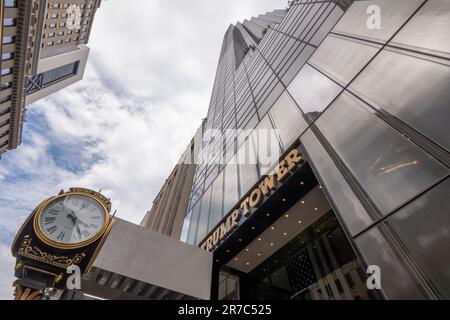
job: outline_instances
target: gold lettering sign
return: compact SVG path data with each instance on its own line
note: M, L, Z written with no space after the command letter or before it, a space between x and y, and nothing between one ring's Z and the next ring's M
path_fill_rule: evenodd
M278 182L282 182L286 180L293 171L302 163L303 159L297 149L293 149L289 153L279 164L275 170L269 175L264 177L257 187L250 192L249 196L242 200L238 209L234 210L209 236L202 244L200 247L205 250L210 251L214 250L233 230L237 228L242 215L245 217L249 217L252 213L252 209L258 208L263 202L265 197L269 197L278 187Z

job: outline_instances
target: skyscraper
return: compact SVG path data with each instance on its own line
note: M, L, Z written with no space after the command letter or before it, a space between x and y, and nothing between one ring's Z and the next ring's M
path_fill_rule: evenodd
M82 79L84 72L89 52L89 48L85 46L89 38L96 10L101 5L101 0L62 0L58 1L38 0L2 0L0 11L2 21L0 50L2 54L1 67L0 133L0 155L8 149L15 149L20 145L21 141L23 123L25 118L26 106L73 83Z
M160 191L158 193L153 202L152 208L148 211L142 220L140 225L173 238L179 239L181 235L185 213L189 202L189 197L194 175L200 147L202 140L203 129L206 119L204 119L200 127L182 155L179 161L166 180Z
M222 299L365 299L371 298L410 299L450 298L449 257L450 202L447 195L450 188L450 130L448 125L450 96L449 38L450 2L441 0L418 0L322 1L290 1L288 10L274 11L228 27L224 37L206 123L200 159L195 174L182 240L214 253L212 297ZM366 287L366 279L369 274L378 276L381 269L381 286ZM269 144L260 134L268 131L274 136L275 144Z

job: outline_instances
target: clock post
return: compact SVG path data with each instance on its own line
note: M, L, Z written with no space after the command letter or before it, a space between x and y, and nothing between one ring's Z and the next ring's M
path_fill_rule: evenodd
M115 220L110 216L111 210L111 204L110 200L98 192L84 188L70 188L68 192L61 191L58 195L45 200L36 207L23 224L16 235L12 245L12 254L16 258L15 271L16 281L12 284L15 289L14 295L16 300L31 300L54 299L67 288L66 282L72 275L71 271L75 268L79 268L80 276L89 270L111 229Z

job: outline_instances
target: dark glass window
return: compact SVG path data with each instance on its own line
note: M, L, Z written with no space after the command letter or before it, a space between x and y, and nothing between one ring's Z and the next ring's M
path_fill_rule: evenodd
M334 28L333 31L341 33L377 41L385 42L392 36L423 2L422 0L398 0L394 1L382 1L372 2L378 6L381 20L380 28L368 28L367 23L372 21L371 17L377 14L370 10L370 16L367 12L369 5L372 3L367 1L354 1L352 5Z
M210 187L210 188L206 190L202 197L201 201L201 205L200 216L199 215L197 234L196 241L197 243L202 240L205 236L207 232L210 212L211 195L212 187Z
M311 121L318 117L320 114L333 100L342 90L342 88L327 77L322 74L306 63L305 65L300 71L288 87L288 90L291 94L304 113Z
M309 60L309 63L328 75L343 86L347 85L378 51L382 46L333 35L329 35L322 43Z
M190 221L188 235L187 239L187 243L194 245L196 244L196 238L198 223L198 219L200 214L201 202L202 201L198 201L196 205L193 207L192 212L192 216Z
M208 231L212 229L220 220L223 214L223 184L224 174L223 170L217 177L212 185L211 205L209 210L210 218L208 227Z
M381 120L375 116L373 111L358 99L348 93L343 93L316 122L318 127L378 207L384 214L391 211L431 185L448 173L448 170L436 161L429 155L389 127Z
M390 217L388 221L397 233L413 257L414 261L418 263L426 278L430 279L439 293L441 298L450 299L450 274L449 270L450 260L450 200L449 196L450 186L450 179L448 179Z
M381 283L382 289L388 299L424 299L426 298L422 290L406 265L406 262L397 251L392 248L390 244L386 239L383 233L377 228L373 228L357 238L356 242L369 265L376 265L380 267L381 273ZM385 231L385 228L380 229Z
M448 120L450 116L450 66L433 62L384 50L374 60L355 81L350 88L360 94L370 103L379 108L384 109L450 151L450 128Z
M293 143L296 138L298 138L301 132L306 129L307 125L301 114L299 109L287 91L285 91L279 98L272 107L270 111L270 114L274 122L275 129L277 130L282 142L285 149L289 147Z
M79 62L77 61L54 69L43 73L43 85L44 87L50 85L54 83L62 80L70 76L76 75L78 68L78 66Z
M276 132L273 127L268 114L260 122L251 136L252 137L256 152L261 175L265 174L278 160L281 155L281 150Z
M301 137L302 146L302 150L307 159L316 170L322 179L323 183L334 202L344 220L352 235L357 234L372 224L372 220L334 163L322 145L311 130L307 130Z
M255 184L258 179L257 164L256 166L257 161L252 139L248 139L247 141L243 143L237 153L237 160L239 169L240 189L241 187L242 196L249 191L251 187Z
M238 179L237 166L235 156L230 162L224 169L224 174L225 180L224 180L223 203L223 213L226 215L237 202L239 197L238 188Z
M392 42L397 44L398 43L413 47L414 48L422 48L430 50L434 53L439 52L450 53L450 30L449 26L450 14L450 2L446 0L433 0L425 3L424 5L406 25L395 37Z

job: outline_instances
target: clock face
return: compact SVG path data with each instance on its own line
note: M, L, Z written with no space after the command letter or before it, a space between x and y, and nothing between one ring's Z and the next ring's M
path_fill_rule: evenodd
M49 203L42 211L38 220L38 225L44 236L53 241L65 245L74 244L88 241L95 237L102 229L106 221L106 213L104 208L95 200L87 196L81 195L68 195L59 197Z

